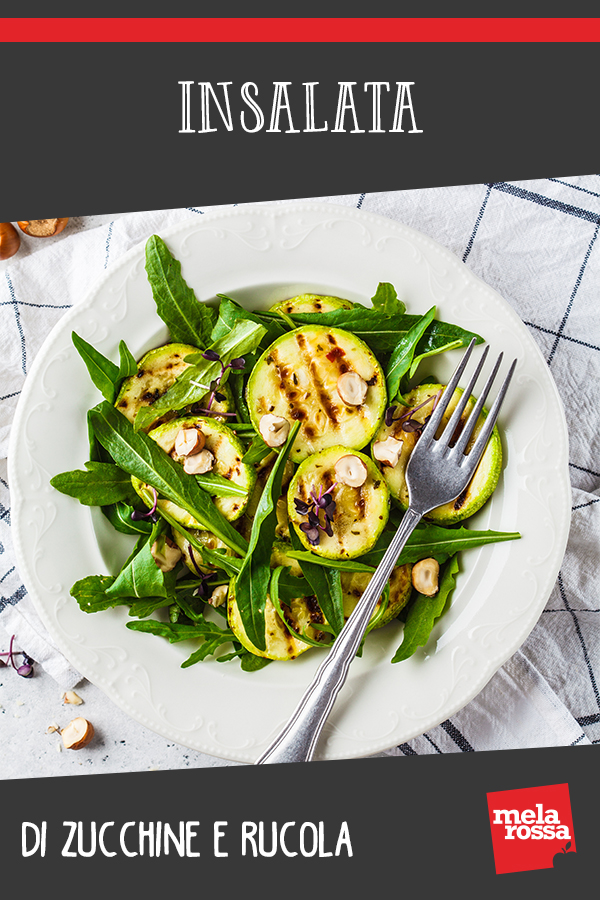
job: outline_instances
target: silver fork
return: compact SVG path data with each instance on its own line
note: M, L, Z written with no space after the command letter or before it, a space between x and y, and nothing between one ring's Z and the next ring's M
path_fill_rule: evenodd
M255 764L309 761L312 757L321 731L347 676L350 664L355 656L377 602L409 537L423 516L435 508L456 499L467 487L484 452L502 404L516 365L514 360L482 427L469 453L465 451L502 360L500 354L483 390L454 445L450 446L460 420L486 359L489 347L485 350L467 387L464 391L440 437L436 440L436 432L470 357L475 343L473 339L451 378L412 452L406 470L406 481L409 493L409 506L396 533L361 598L284 729Z

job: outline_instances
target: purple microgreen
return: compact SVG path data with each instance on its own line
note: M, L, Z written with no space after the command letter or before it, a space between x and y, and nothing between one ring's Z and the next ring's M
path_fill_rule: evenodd
M156 523L157 519L156 511L157 507L158 495L156 489L152 487L154 498L153 506L148 512L144 513L134 510L131 514L130 518L134 521L139 521L148 518L154 523Z
M208 349L201 354L203 358L209 361L217 362L221 362L220 355L213 350Z
M241 357L233 359L229 364L229 367L235 370L242 370L245 366L245 359Z
M188 549L190 556L191 561L197 573L201 579L204 579L205 575L197 563L192 545L188 541Z
M33 667L34 661L23 651L14 651L13 647L16 635L12 635L10 641L9 650L4 652L0 653L0 657L8 657L9 663L0 658L0 667L6 667L10 663L17 673L23 677L31 677L34 673ZM21 655L22 661L21 665L17 666L14 658Z
M319 544L320 538L319 530L324 531L329 537L334 536L331 524L335 512L336 504L331 493L337 485L335 481L324 493L322 485L320 485L318 495L313 488L310 492L310 496L313 502L311 510L311 504L294 498L294 504L299 515L307 515L308 521L300 525L301 530L305 533L310 543L314 546ZM319 514L323 509L326 524L320 524Z
M306 503L296 498L295 497L294 502L297 512L301 515L307 515L310 509L309 504Z
M386 426L390 428L393 423L394 419L394 413L398 406L389 406L385 413L385 417L384 421Z

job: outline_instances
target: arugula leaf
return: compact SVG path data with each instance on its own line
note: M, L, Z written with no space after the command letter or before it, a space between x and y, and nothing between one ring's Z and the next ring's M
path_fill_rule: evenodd
M253 465L260 462L274 451L268 446L260 435L256 435L253 439L248 449L242 459L242 462Z
M165 243L158 235L151 235L146 244L146 271L159 316L168 327L172 340L205 348L208 343L216 314L214 310L197 300L193 290L189 287L181 274L181 264L172 256Z
M244 672L253 672L261 669L270 664L273 661L265 657L260 657L249 652L247 652L240 656L241 667Z
M223 629L201 616L198 621L190 625L182 623L165 623L154 620L131 622L127 622L127 627L132 630L153 634L167 638L171 644L184 640L201 638L203 642L197 650L181 664L181 668L186 668L214 654L218 647L225 643L230 643L236 639L230 628Z
M433 597L429 598L419 594L409 608L404 628L402 643L391 661L396 663L411 657L418 648L426 644L436 621L441 615L455 586L455 577L459 569L458 559L454 557L444 569L440 577L438 593Z
M118 373L118 381L120 382L123 378L132 376L137 374L138 370L137 362L129 350L124 340L121 340L119 345L120 363Z
M79 336L76 332L72 332L72 341L88 370L91 380L107 401L114 402L117 384L119 380L119 368L91 345Z
M280 577L286 570L286 566L279 566L272 572L269 589L269 595L277 614L292 637L312 646L322 647L327 646L304 633L300 634L293 629L289 623L284 613L281 603L279 593L279 581ZM287 571L289 575L289 569Z
M172 598L170 597L151 597L139 599L132 603L129 612L129 616L142 619L147 617L157 610L166 606L172 605Z
M148 406L140 408L135 419L135 430L144 429L162 415L173 410L179 410L202 399L210 390L210 383L221 375L221 364L206 359L200 354L192 354L184 359L189 364L166 392L153 403ZM218 354L225 366L232 360L256 349L265 331L263 326L250 321L239 321L231 331L212 344L209 348ZM227 368L219 384L225 385L231 370Z
M405 304L398 299L396 290L391 283L379 282L376 292L372 299L373 308L383 313L387 316L404 313L406 308Z
M244 373L235 371L230 374L229 383L233 396L238 417L242 423L252 424L244 393L245 385L245 378ZM246 357L246 368L250 371L253 366L251 361L252 357Z
M373 575L374 567L357 560L343 560L327 559L319 556L309 551L294 549L285 553L288 557L299 561L304 573L306 565L314 565L343 571L360 572L367 572ZM293 527L291 525L290 534ZM361 556L361 560L365 558Z
M233 496L237 496L246 497L248 491L238 484L229 479L214 473L209 473L201 475L194 476L200 487L212 496L218 496L222 497Z
M422 317L415 315L397 315L387 316L377 310L364 308L340 309L325 313L293 314L292 318L297 325L314 324L345 329L350 331L363 340L376 354L391 353L399 342ZM452 341L460 339L463 345L467 345L473 337L480 344L483 338L456 325L434 320L426 330L417 347L417 354L442 346Z
M399 558L397 565L416 562L432 556L441 564L460 551L492 543L519 539L521 535L517 532L512 533L489 530L485 531L471 530L463 526L457 529L428 524L418 526L410 537ZM394 536L395 531L387 530L382 533L373 550L360 558L363 562L374 567L378 565Z
M112 608L119 605L128 605L132 598L116 597L107 598L106 593L115 580L114 576L91 575L79 580L72 586L70 593L77 601L81 610L87 613L91 613Z
M168 598L172 602L175 583L175 571L163 573L151 554L151 549L155 541L159 540L165 528L163 522L159 521L153 528L151 533L143 542L142 546L125 565L113 583L106 591L107 598L118 597L136 598L146 600L152 597Z
M276 503L280 495L284 468L300 425L297 421L291 429L286 442L282 448L274 464L257 507L249 541L248 551L236 580L236 600L244 629L251 643L260 650L265 650L266 646L264 613L271 571L270 566L271 549L274 541L277 522Z
M420 354L419 356L414 357L408 374L409 378L413 378L418 366L423 359L441 354L442 353L463 346L463 340L457 339L444 345ZM435 381L432 382L431 377L429 375L427 381L420 383L435 383Z
M340 570L332 564L339 561L324 560L309 551L303 551L302 544L293 525L290 522L290 534L293 550L286 553L288 557L297 559L300 563L301 569L313 592L325 617L336 635L340 633L344 625L343 599Z
M58 474L50 480L50 484L58 491L79 500L82 505L93 506L105 506L125 500L131 500L136 497L132 487L130 475L113 463L96 462L92 461L84 463L88 471L75 470Z
M387 368L386 381L389 403L393 402L399 390L402 377L408 372L412 364L417 345L427 328L431 323L435 315L436 307L434 306L402 337L394 349Z
M207 493L200 488L194 476L187 475L181 466L175 462L150 438L142 432L136 433L128 419L105 400L90 412L90 420L99 441L109 452L121 468L155 488L159 494L183 508L205 527L241 556L246 552L247 542L224 517L211 500Z
M265 333L260 341L264 349L287 331L277 319L251 312L241 306L230 298L218 293L220 301L218 317L211 335L211 340L216 341L229 333L238 322L243 321L253 322L265 328Z
M131 519L131 515L134 511L134 507L124 502L117 503L102 507L102 511L105 516L112 525L118 532L126 534L149 534L152 530L152 523L149 518L135 520Z

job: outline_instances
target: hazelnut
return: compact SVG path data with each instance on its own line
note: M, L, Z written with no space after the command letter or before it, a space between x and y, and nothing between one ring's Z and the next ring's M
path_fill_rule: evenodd
M61 732L61 738L66 749L71 749L78 750L88 745L94 736L94 727L89 721L82 717L78 717L71 721Z
M205 437L202 431L196 428L181 428L176 435L174 449L174 454L178 456L192 456L202 451L205 445Z
M339 458L335 465L335 475L338 482L351 487L360 487L365 483L368 473L367 467L361 459L354 455L346 455Z
M374 458L383 464L392 468L397 465L402 448L403 442L396 439L390 436L384 441L375 442L372 449Z
M82 698L74 691L70 690L63 693L62 699L65 704L77 705L81 705L83 702Z
M0 223L0 260L5 260L10 258L18 251L20 244L20 237L17 231L10 222Z
M30 220L18 221L19 226L23 232L32 237L48 237L56 235L62 232L70 218L50 218L48 219Z
M219 607L226 601L228 593L228 586L225 584L216 587L208 600L209 604L214 607Z
M183 465L184 470L187 474L198 475L210 472L213 468L215 461L214 455L208 449L204 449L199 452L187 457Z
M164 539L160 538L154 542L151 548L151 554L161 571L166 573L173 570L181 558L182 553L178 546L169 538L165 537Z
M280 447L286 442L290 428L290 424L288 420L282 417L271 414L266 414L260 419L259 426L259 431L268 447Z
M365 400L368 388L367 382L356 372L349 371L344 373L338 378L337 385L337 391L340 397L345 404L353 406L359 406L363 404Z
M412 582L415 589L420 593L428 597L432 597L438 592L439 570L439 564L434 558L427 558L418 562L413 566L412 573Z

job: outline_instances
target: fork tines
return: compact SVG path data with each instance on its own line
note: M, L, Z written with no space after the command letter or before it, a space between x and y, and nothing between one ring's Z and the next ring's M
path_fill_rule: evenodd
M514 360L498 392L496 399L474 444L469 453L465 455L465 449L471 437L503 358L504 354L500 353L489 377L454 446L448 449L488 355L489 347L486 347L473 375L464 391L439 439L435 441L435 435L445 412L469 360L477 339L473 338L447 385L420 438L430 444L432 450L444 454L452 455L457 461L461 455L460 465L466 468L474 466L481 456L494 427L507 390L518 360Z

